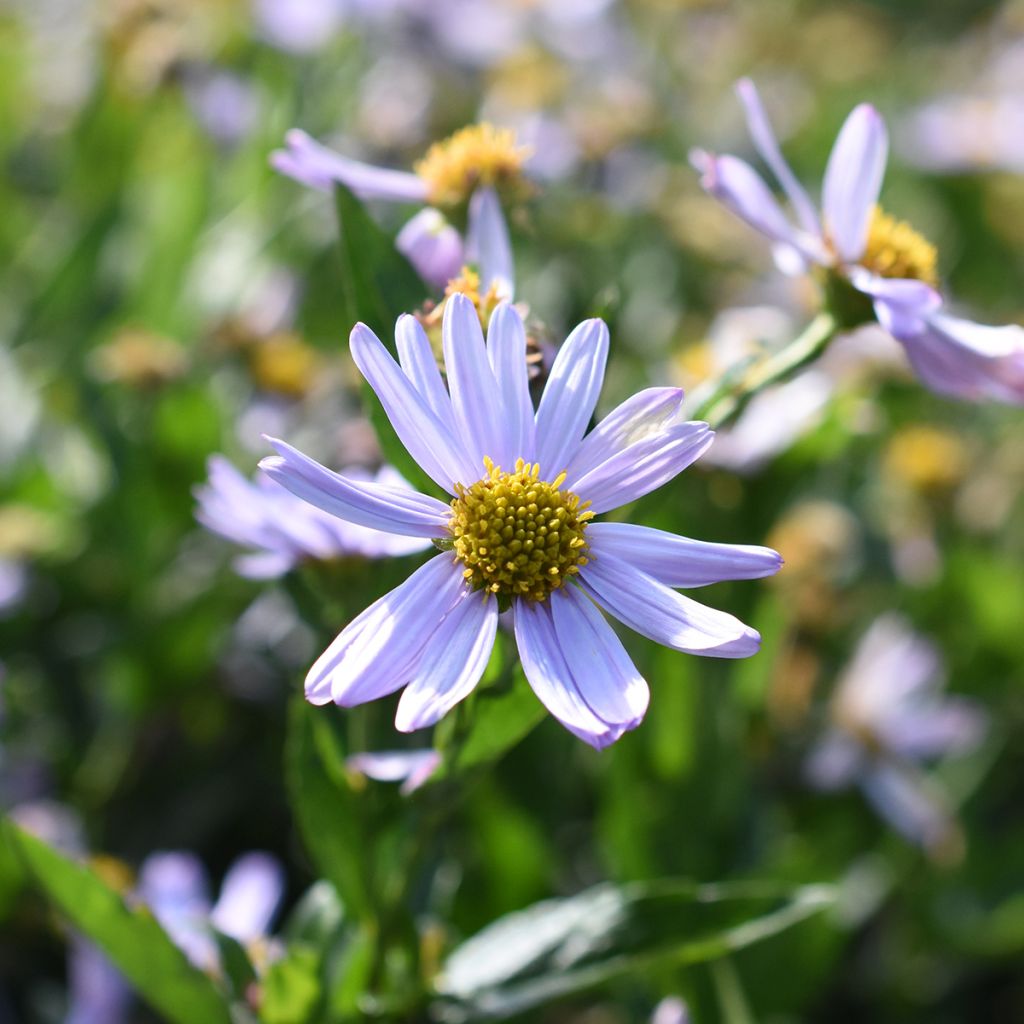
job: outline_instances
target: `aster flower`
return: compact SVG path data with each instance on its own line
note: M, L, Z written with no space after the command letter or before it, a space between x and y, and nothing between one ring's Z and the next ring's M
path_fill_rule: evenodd
M317 190L329 192L338 181L360 198L425 205L399 232L395 244L427 283L442 288L466 262L478 262L485 270L484 290L497 283L507 290L505 297L511 297L512 257L508 233L497 191L523 191L522 166L528 151L516 145L513 133L484 124L463 128L448 139L433 145L412 172L380 168L345 157L326 147L296 128L286 133L285 148L271 154L271 163L279 172ZM458 208L468 202L468 226L465 240L438 208Z
M677 421L681 390L653 387L626 400L584 437L601 389L608 349L608 330L601 320L588 320L575 329L557 354L536 413L529 400L524 324L512 305L500 305L490 320L486 344L475 307L458 293L448 300L442 328L447 390L427 338L415 317L403 316L395 327L399 364L364 324L351 332L352 357L380 400L401 442L451 501L355 481L330 471L280 440L269 439L279 455L262 460L264 470L294 494L345 520L406 536L435 539L442 551L348 625L309 671L304 690L311 703L352 706L404 689L395 718L399 731L410 731L432 725L476 686L491 653L500 611L509 609L525 676L543 704L567 729L598 748L610 743L643 720L649 697L647 685L598 609L599 605L636 631L676 650L717 657L742 658L757 652L760 636L732 616L701 605L675 591L728 579L758 578L778 571L779 555L765 548L700 542L632 524L590 522L594 516L633 501L671 479L706 451L713 435L705 423Z
M928 849L938 849L952 833L953 825L941 795L920 769L920 763L967 752L976 747L984 735L985 719L980 709L967 699L944 697L941 692L941 666L937 651L928 641L913 632L899 616L889 614L877 619L865 634L839 682L831 707L832 727L806 763L808 778L819 788L833 791L857 783L880 814L906 838Z
M209 481L195 490L199 506L196 512L196 519L209 530L253 551L236 559L235 568L240 575L254 579L281 577L304 560L329 561L352 556L373 558L414 553L430 546L427 540L398 536L340 520L301 500L264 476L251 483L225 457L213 456L208 461ZM385 466L372 479L374 484L388 491L409 491L409 485L395 470ZM350 478L370 477L355 470L348 470Z
M789 273L804 273L810 265L825 268L827 286L840 298L850 327L874 318L902 344L916 373L932 391L967 399L989 398L1024 404L1024 329L1017 325L990 327L947 315L937 289L936 249L905 222L898 221L877 207L888 152L888 135L882 116L869 104L858 105L845 121L829 157L823 184L821 214L784 159L753 82L742 80L737 87L754 145L778 181L793 207L795 222L789 219L759 174L745 162L733 156L694 151L690 158L702 176L703 187L741 218L772 241L779 267Z

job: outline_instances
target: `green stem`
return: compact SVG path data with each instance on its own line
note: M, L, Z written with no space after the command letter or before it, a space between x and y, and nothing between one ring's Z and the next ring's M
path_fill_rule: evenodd
M831 313L823 312L818 314L802 333L785 347L743 373L728 372L693 412L692 419L706 421L713 427L719 427L739 414L749 401L763 389L788 377L820 355L838 332L839 326Z

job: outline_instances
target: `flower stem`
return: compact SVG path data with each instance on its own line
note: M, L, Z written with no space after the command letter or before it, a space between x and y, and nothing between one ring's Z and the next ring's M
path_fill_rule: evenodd
M831 313L821 311L799 336L782 349L758 363L745 362L725 373L693 411L691 419L707 421L713 427L719 427L739 414L749 401L763 389L786 378L819 356L838 332L839 326Z

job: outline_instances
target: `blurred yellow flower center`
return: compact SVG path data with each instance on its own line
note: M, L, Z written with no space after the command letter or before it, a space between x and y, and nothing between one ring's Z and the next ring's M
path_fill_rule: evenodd
M415 172L428 186L428 199L433 204L441 206L456 206L465 201L478 186L494 186L515 185L521 182L522 165L529 153L528 148L516 146L514 133L507 129L498 129L487 123L462 128L447 139L432 145L425 155L414 167Z
M937 284L937 249L905 221L898 221L876 206L873 212L866 249L861 264L881 277L918 280L933 286Z
M576 494L562 488L564 473L551 482L539 481L539 465L517 460L514 473L504 472L488 458L484 460L488 475L470 486L456 485L457 496L451 503L453 514L449 528L454 539L453 550L465 567L464 576L474 589L537 601L544 600L587 563L584 529L595 513L588 511L589 501L581 504Z
M320 368L319 353L292 333L278 333L267 338L250 349L250 368L253 379L261 389L293 398L301 398L309 392Z

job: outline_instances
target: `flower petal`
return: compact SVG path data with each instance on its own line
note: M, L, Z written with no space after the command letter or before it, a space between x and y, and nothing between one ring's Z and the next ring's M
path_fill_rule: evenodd
M871 217L879 196L887 159L888 139L884 120L875 108L862 103L851 112L838 135L827 165L823 188L823 210L827 233L841 260L845 262L855 262L863 256Z
M762 578L776 573L782 565L782 557L771 549L759 546L715 543L694 540L652 528L624 523L592 523L586 530L587 542L596 560L607 554L626 562L669 588L699 587L726 580Z
M350 346L353 358L365 378L378 396L401 442L426 473L442 488L454 494L453 484L457 481L474 481L480 477L476 462L470 458L460 438L449 429L430 408L378 339L365 324L357 324L350 335Z
M267 439L280 455L263 458L259 467L273 480L307 502L343 520L390 533L427 538L441 537L445 534L451 511L443 502L415 491L363 481L352 481L328 469L284 442L273 438Z
M492 595L470 592L465 594L445 618L426 646L413 677L404 690L397 709L395 725L400 732L409 732L435 724L457 703L467 696L477 684L486 666L494 644L498 618L497 601Z
M448 222L438 210L428 207L415 214L401 229L395 239L395 246L407 259L425 283L443 289L447 282L457 276L464 262L463 243L458 231Z
M594 411L603 382L609 342L608 327L599 319L590 319L578 325L562 345L555 359L536 414L537 460L540 464L541 479L552 480L565 470L574 455Z
M605 416L583 440L567 467L567 486L572 487L575 481L614 455L641 439L662 432L676 416L681 405L684 394L681 388L661 387L646 389L633 395Z
M502 299L511 300L514 294L514 260L507 226L497 194L493 188L487 187L476 190L470 201L466 245L466 261L478 265L480 276L480 294L485 294L493 284Z
M731 658L745 657L756 653L760 645L760 635L731 615L707 607L668 588L649 575L613 556L604 555L592 559L580 572L581 586L606 610L632 629L668 647L693 654Z
M690 155L691 164L700 172L702 187L753 228L774 242L792 246L807 258L820 262L824 255L815 239L807 236L792 225L763 179L747 162L730 155L717 155L695 149Z
M267 853L255 851L241 856L232 864L224 878L219 896L210 916L211 923L218 931L231 937L244 944L253 942L267 935L270 923L284 895L285 879L283 867L277 858Z
M514 459L520 457L529 462L534 460L535 444L534 412L529 392L525 329L518 311L508 303L502 303L492 314L487 333L487 351L503 400L503 414L506 419L506 430Z
M395 336L400 365L405 373L429 408L454 436L457 432L450 396L444 384L434 351L429 339L418 319L411 314L404 314L397 320Z
M991 399L1016 405L1024 405L1024 328L1017 325L994 327L943 315L929 317L921 333L904 335L891 331L903 345L917 375L932 391L967 400Z
M281 173L313 188L329 192L334 182L342 183L362 199L380 199L404 202L424 202L428 193L426 185L416 174L380 168L347 158L324 146L301 130L293 129L285 135L286 148L271 153L271 165Z
M866 796L881 816L897 831L910 841L926 849L935 849L953 835L955 825L939 793L923 774L907 765L876 762L861 777L860 782Z
M510 470L516 457L507 427L502 397L488 358L478 314L474 304L464 295L457 293L450 296L445 305L442 327L445 363L456 425L476 474L460 481L468 485L484 476L484 458L488 457L505 470Z
M550 599L553 624L558 641L572 669L578 690L594 713L605 722L628 730L637 726L646 712L650 697L648 685L630 659L621 642L592 601L575 586L566 586L553 592Z
M574 483L571 489L583 499L590 501L592 512L601 513L635 500L669 481L703 454L712 443L714 435L705 422L687 422L670 427L660 434L642 439L616 453Z
M353 706L391 693L403 686L415 670L424 648L448 612L466 591L464 580L451 555L443 552L428 561L399 586L375 602L347 626L313 665L305 680L306 699L315 704L334 702L343 706Z
M894 279L881 277L861 267L853 267L850 273L850 280L857 289L874 299L874 309L879 323L895 337L917 334L924 329L926 318L941 307L942 299L938 292L926 283L911 279Z
M555 718L572 733L599 750L619 738L624 730L620 727L609 725L595 714L580 694L555 631L550 608L546 602L519 601L515 605L515 636L525 675L538 698Z
M757 150L776 178L791 202L802 227L810 235L820 237L822 233L821 225L813 203L808 194L794 174L782 154L777 140L754 83L747 77L736 83L736 90L744 109L749 132Z

